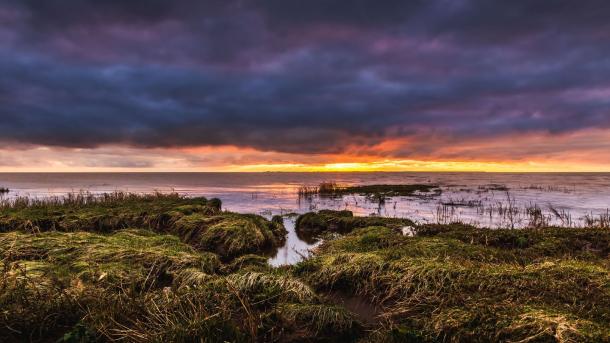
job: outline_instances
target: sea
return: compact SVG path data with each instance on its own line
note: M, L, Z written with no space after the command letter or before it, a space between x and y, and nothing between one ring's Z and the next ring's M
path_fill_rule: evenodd
M522 228L552 225L578 227L602 223L610 217L610 173L468 173L392 172L302 173L269 172L265 173L0 173L0 188L8 188L10 192L0 196L0 201L7 201L24 196L37 198L62 197L69 193L87 192L98 194L118 191L135 193L174 192L187 196L217 197L223 201L223 210L259 214L269 218L274 215L299 214L323 209L350 210L356 215L371 216L404 217L419 223L448 223L459 222L488 228ZM419 193L412 196L391 197L381 201L357 194L338 197L299 196L299 188L316 186L327 181L340 185L403 184L428 184L438 186L438 190L430 193ZM291 264L301 259L317 244L300 240L294 231L294 216L286 216L285 224L289 232L287 243L270 261L274 265Z

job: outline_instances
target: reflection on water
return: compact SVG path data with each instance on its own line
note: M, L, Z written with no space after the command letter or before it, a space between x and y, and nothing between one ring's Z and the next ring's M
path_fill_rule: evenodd
M459 221L485 227L523 227L532 225L532 219L544 224L580 226L587 218L602 215L610 206L610 173L546 173L528 174L506 173L152 173L26 174L0 173L0 187L8 187L12 191L2 197L28 196L43 197L84 190L96 193L112 192L117 190L143 193L156 191L167 192L173 191L190 196L218 197L222 199L224 208L231 211L262 214L267 217L278 214L301 213L323 209L348 209L359 215L377 215L393 217L406 217L421 223L430 223ZM297 188L303 185L313 186L330 181L345 185L368 184L438 184L442 190L442 195L430 197L395 197L386 200L384 204L373 203L358 195L351 195L338 198L321 198L316 196L298 199ZM294 217L284 220L289 233L287 243L271 261L275 265L294 263L313 246L299 239L294 231Z
M297 263L309 255L311 249L315 248L320 242L307 242L298 237L295 230L295 226L296 216L290 216L285 218L284 219L284 224L288 232L287 241L283 247L279 249L276 255L270 259L269 263L274 266L289 265Z

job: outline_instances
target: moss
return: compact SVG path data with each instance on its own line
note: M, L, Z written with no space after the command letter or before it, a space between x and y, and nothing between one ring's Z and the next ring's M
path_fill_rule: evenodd
M19 199L11 206L0 208L0 231L20 230L29 232L52 231L85 231L108 232L129 227L149 228L159 230L165 228L174 217L187 213L202 213L207 215L219 213L218 205L204 198L188 198L173 194L141 195L117 193L97 197L92 195L73 195L64 199L54 199L38 202L27 199Z
M246 271L265 271L271 268L268 262L268 257L257 255L252 254L248 254L237 258L230 263L224 266L225 270L229 272Z
M65 341L77 337L93 337L103 340L148 341L200 341L213 342L236 341L286 341L292 339L318 341L318 335L344 335L358 327L357 322L349 312L340 306L324 304L307 284L281 270L246 271L241 267L236 274L226 270L206 270L207 265L200 265L212 254L199 252L174 237L154 234L147 231L126 230L107 235L88 233L43 233L36 235L10 233L2 235L2 265L0 278L0 341ZM173 280L170 284L165 282L157 270L161 270ZM242 257L240 263L247 264L248 258ZM95 274L90 273L91 266L95 266ZM138 280L138 287L131 282ZM253 255L249 259L261 258Z
M306 338L322 341L337 342L337 341L346 342L352 341L358 337L362 332L362 326L358 321L354 315L342 307L324 304L283 304L277 311L274 317L280 322L282 326L298 333L298 337L287 337L288 340L294 339L300 341Z

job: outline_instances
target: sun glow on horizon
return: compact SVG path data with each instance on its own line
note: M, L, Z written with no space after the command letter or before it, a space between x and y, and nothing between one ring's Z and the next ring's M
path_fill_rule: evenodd
M524 162L488 162L466 161L431 161L409 160L383 160L385 161L331 163L310 165L289 163L283 164L255 164L229 167L227 171L246 172L271 172L275 171L288 172L410 172L529 172L606 172L610 171L608 166L593 165L580 163L576 164L528 161Z

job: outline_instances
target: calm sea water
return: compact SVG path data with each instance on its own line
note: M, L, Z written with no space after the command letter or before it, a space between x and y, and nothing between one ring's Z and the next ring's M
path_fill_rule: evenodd
M610 173L541 173L531 174L509 173L408 173L73 173L0 173L0 187L7 187L12 191L2 197L9 199L18 196L44 197L64 195L71 192L88 191L94 193L121 191L144 193L156 191L165 192L176 192L190 196L218 197L222 199L224 209L244 213L256 213L269 217L276 214L299 213L322 209L348 209L359 215L377 215L395 217L406 217L421 223L451 222L460 221L483 227L523 227L530 226L541 220L550 224L580 226L587 220L607 213L610 203ZM298 198L297 189L303 185L313 186L330 181L345 185L366 184L411 184L418 183L439 185L442 194L434 196L398 197L389 199L383 204L371 202L358 195L334 199L314 197L308 198ZM294 219L287 218L286 225L290 232L287 244L271 262L275 264L291 263L301 258L296 252L306 253L311 245L299 240L294 231Z

